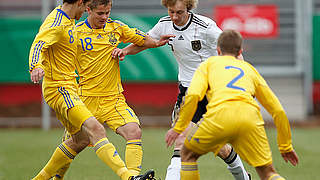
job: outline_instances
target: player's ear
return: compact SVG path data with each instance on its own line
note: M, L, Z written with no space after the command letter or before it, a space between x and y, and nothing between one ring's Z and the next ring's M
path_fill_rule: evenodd
M81 6L83 4L83 0L79 0L78 2L78 6Z
M243 53L243 49L241 48L239 51L239 52L238 56L242 54Z
M219 46L217 46L217 51L219 56L222 55L221 50Z

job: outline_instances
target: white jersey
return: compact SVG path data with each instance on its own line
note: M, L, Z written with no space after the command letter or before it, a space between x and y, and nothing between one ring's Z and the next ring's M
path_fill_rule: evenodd
M218 27L214 21L209 18L196 14L190 13L189 19L185 26L176 26L171 20L169 16L161 18L158 22L148 33L152 38L156 39L160 39L160 35L173 34L177 37L170 39L169 44L177 61L179 66L179 70L178 79L183 87L188 87L192 79L194 73L200 64L202 62L208 59L209 57L217 55L217 41L219 36L223 31Z

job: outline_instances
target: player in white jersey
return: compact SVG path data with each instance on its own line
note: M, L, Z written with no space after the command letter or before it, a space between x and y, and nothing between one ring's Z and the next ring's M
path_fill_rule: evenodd
M195 8L197 4L197 0L162 0L162 5L168 8L168 12L169 16L163 17L159 21L148 33L152 38L159 39L161 35L168 34L172 34L176 36L170 39L168 44L171 46L172 51L179 66L179 72L178 76L179 84L179 92L172 116L173 126L178 118L180 106L183 102L186 91L189 86L195 71L201 63L210 57L218 55L216 50L218 37L222 32L221 30L214 21L206 17L190 12L191 9ZM199 102L197 110L188 129L178 137L175 143L174 153L172 157L171 162L167 170L166 180L176 180L180 179L181 160L180 155L180 151L183 145L186 135L187 130L201 119L203 114L206 112L206 106L208 102L205 97L201 102ZM221 158L226 162L230 171L236 180L248 180L250 178L244 168L240 158L230 145L225 145L220 151L218 155ZM126 55L135 54L146 49L132 44L123 49L116 49L113 53L114 57L118 56L122 61Z

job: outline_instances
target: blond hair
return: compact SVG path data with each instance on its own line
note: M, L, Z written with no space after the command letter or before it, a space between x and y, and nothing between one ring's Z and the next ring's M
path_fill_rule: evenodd
M171 6L174 6L175 5L177 1L181 1L185 4L188 11L189 11L197 7L198 1L199 0L161 0L162 5L166 7L167 8Z

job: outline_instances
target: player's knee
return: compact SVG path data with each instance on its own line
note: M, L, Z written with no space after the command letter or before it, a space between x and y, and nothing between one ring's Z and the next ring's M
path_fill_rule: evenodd
M181 150L181 161L186 162L193 162L197 161L197 159L201 156L197 154L190 150L184 146L183 146Z
M223 146L220 150L218 154L219 157L224 160L228 158L232 152L232 147L229 145L227 144Z
M123 126L124 127L120 127L117 129L117 133L124 137L127 140L141 139L142 133L140 126L136 123L129 123Z
M104 137L105 135L105 131L104 126L97 121L94 117L92 117L88 119L84 122L83 126L85 127L85 128L90 138L91 137Z
M277 173L275 169L272 164L267 164L269 165L265 165L257 167L256 166L256 170L259 175L261 179L269 179L267 178Z
M136 139L141 139L142 133L140 126L139 128L137 128L133 129L131 133L129 138Z
M175 149L182 149L182 147L183 147L186 136L186 135L182 133L182 135L181 133L175 141Z
M84 138L78 141L77 142L78 149L77 152L80 152L87 147L90 143L90 142L89 138Z

